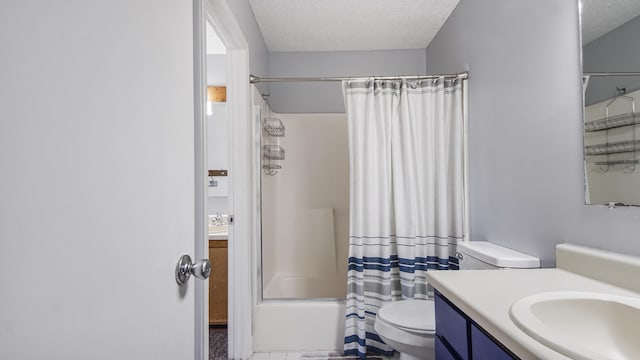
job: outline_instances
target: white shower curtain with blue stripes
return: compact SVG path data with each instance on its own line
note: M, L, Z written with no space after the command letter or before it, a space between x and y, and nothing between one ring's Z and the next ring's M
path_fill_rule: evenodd
M379 308L386 303L403 299L427 299L426 271L456 269L455 248L457 241L463 238L464 195L463 180L464 165L462 80L434 80L347 80L342 82L349 127L350 179L350 235L344 354L365 358L367 354L391 355L394 351L385 344L374 330L375 317Z

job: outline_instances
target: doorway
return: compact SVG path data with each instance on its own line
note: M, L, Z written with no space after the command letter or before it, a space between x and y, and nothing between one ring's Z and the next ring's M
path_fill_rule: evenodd
M208 319L209 329L209 360L228 360L228 285L228 242L229 212L228 174L230 149L229 130L227 119L227 98L226 93L227 83L226 48L209 22L206 23L206 78L207 90L206 133L205 137L207 160L207 192L206 196L208 241L208 255L213 267L209 279Z
M227 323L227 359L248 359L252 354L252 262L252 241L256 227L256 216L253 211L257 189L253 188L251 167L252 155L247 134L251 125L249 70L249 46L227 0L194 0L194 13L200 23L196 31L195 51L196 57L196 91L200 92L202 104L195 106L203 112L198 118L200 123L195 135L203 143L199 150L202 160L196 163L203 183L196 192L196 201L201 201L202 205L196 213L196 227L203 230L203 236L198 236L196 242L196 256L208 257L210 251L217 252L210 257L214 263L212 268L221 272L227 269L226 276L213 273L212 277L227 281L226 307ZM226 147L227 155L214 157L221 161L227 160L227 164L215 163L211 166L207 161L206 139L209 117L206 113L208 107L205 102L207 83L206 29L210 25L225 49L226 99L225 105L212 103L210 114L217 121L221 121L221 113L225 115L227 130L221 130L222 125L218 122L211 125L219 130L214 136L226 136L227 144L224 148L216 147L219 156ZM209 294L203 286L198 297L201 302L196 309L196 321L200 321L202 325L197 327L196 352L204 354L198 357L204 359L209 350L209 331L201 331L209 328ZM226 225L227 235L227 248L209 248L208 230L210 207L214 226ZM226 177L214 172L210 178L208 170L222 171L228 170ZM224 186L226 182L226 200L224 200ZM210 189L216 196L209 197ZM227 255L224 263L224 250ZM217 262L215 258L223 259ZM222 313L225 307L222 303Z

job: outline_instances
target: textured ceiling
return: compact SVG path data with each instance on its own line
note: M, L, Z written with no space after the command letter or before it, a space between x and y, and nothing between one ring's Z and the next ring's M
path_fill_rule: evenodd
M251 6L269 51L325 51L406 49L425 48L437 33L460 0L249 0ZM582 0L582 44L586 44L640 15L640 0Z
M632 19L640 15L640 0L582 0L583 5L582 12L582 36L583 44L586 44L600 37L610 31L622 25Z
M437 33L460 0L249 0L251 6L269 51L327 51L408 49L425 48Z

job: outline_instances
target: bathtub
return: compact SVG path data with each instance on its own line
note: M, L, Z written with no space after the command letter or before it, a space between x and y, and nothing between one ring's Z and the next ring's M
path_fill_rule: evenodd
M254 321L254 352L296 352L321 351L342 352L344 340L345 308L345 298L346 285L335 279L326 277L322 278L307 275L284 273L276 273L265 285L263 295L264 300L256 305Z
M345 300L328 300L266 300L256 305L254 321L254 352L291 352L320 351L331 351L342 352L344 340L345 306Z

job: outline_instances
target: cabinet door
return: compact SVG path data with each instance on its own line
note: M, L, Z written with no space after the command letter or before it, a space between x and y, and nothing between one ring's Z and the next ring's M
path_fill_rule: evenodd
M435 346L436 360L456 360L456 356L455 358L449 351L443 343L440 337L436 335L435 340Z
M471 329L471 335L472 357L475 360L512 360L517 359L506 351L492 339L487 336L483 331L478 328L476 324L472 324Z
M463 360L468 359L467 318L456 308L445 299L440 293L436 292L435 301L435 309L436 333L441 339L444 342Z
M209 280L209 324L213 324L220 325L227 324L227 306L228 308L227 293L228 261L227 258L227 240L209 240L209 258L212 263L212 269Z

